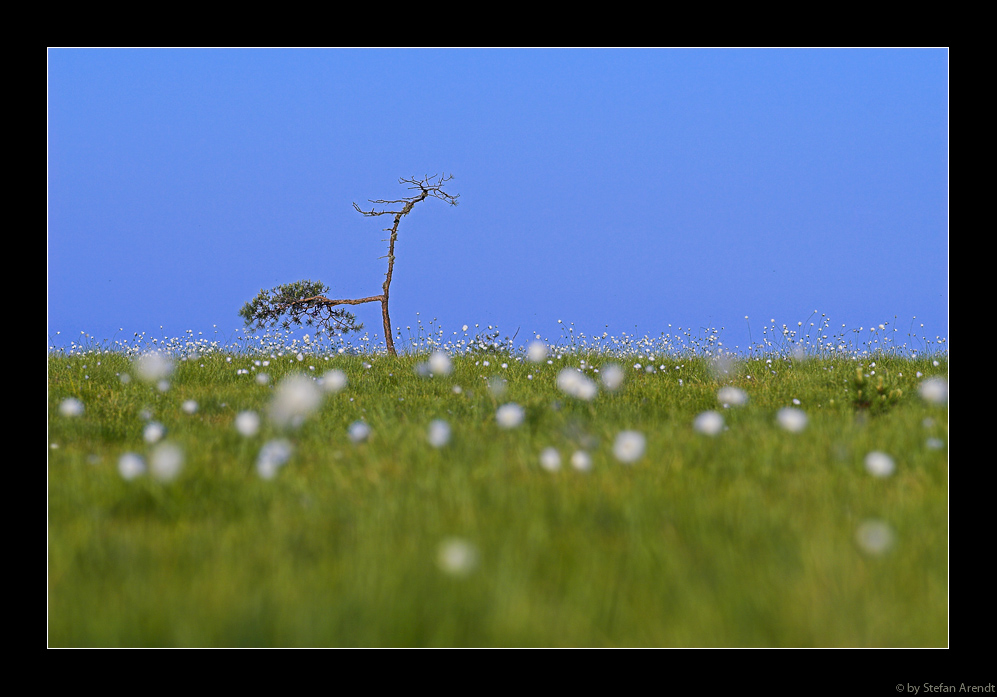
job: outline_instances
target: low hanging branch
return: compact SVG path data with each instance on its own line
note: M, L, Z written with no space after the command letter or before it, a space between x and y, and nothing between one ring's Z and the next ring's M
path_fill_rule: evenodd
M321 282L301 281L276 287L268 291L263 290L239 312L249 326L267 328L280 324L286 331L293 326L318 326L326 330L344 334L361 330L364 325L356 323L356 315L338 306L380 302L387 350L390 355L397 356L393 341L388 306L389 292L395 258L394 252L400 220L411 211L415 204L428 198L436 198L456 207L459 194L449 195L442 187L453 179L452 175L433 175L421 179L400 177L399 184L409 184L408 189L420 191L417 195L394 200L369 200L375 207L368 211L362 209L354 202L353 207L366 217L394 215L393 225L383 230L389 233L387 258L388 266L380 295L356 299L331 299L325 296L329 289ZM377 209L378 206L396 206L401 203L401 210Z

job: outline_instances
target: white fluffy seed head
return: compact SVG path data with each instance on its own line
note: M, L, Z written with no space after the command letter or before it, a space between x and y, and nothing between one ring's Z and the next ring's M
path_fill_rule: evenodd
M947 380L940 377L934 377L924 380L920 385L919 390L921 397L926 401L933 404L942 405L947 404Z
M612 392L618 390L622 385L625 378L625 372L618 364L609 364L603 368L600 375L602 382L606 389Z
M505 393L507 389L507 385L506 381L499 377L495 376L490 378L488 381L488 389L492 396L496 398L501 398Z
M307 376L296 374L284 378L276 387L274 396L270 406L270 419L279 427L298 428L306 417L316 410L320 406L322 399L322 393L314 381Z
M452 370L452 363L450 357L445 353L441 351L437 351L432 354L428 361L428 366L431 373L435 375L449 375Z
M346 387L347 383L347 375L341 370L337 369L333 369L326 372L322 377L320 383L322 388L326 393L333 394L337 393Z
M621 462L627 464L635 462L643 456L646 442L644 435L636 431L627 430L619 433L614 443L613 450L614 456Z
M59 408L60 413L64 416L69 417L74 417L82 415L84 411L84 405L80 400L70 397L62 401Z
M777 412L776 419L779 426L790 432L800 432L806 428L808 421L806 413L799 409L792 407L784 407Z
M559 470L561 465L561 458L556 448L548 447L543 450L540 454L540 461L541 467L546 470L552 472Z
M119 474L126 480L132 480L144 474L146 470L145 462L142 457L137 454L129 452L124 454L119 458L118 465Z
M866 469L871 475L882 478L890 476L895 471L895 464L893 458L889 455L883 452L877 451L872 451L867 454L865 458L865 465Z
M727 386L719 390L717 395L718 401L722 404L729 406L742 406L747 403L748 399L747 393L739 388L731 386Z
M893 546L895 537L892 529L887 523L877 520L868 520L860 524L856 532L856 541L859 547L866 553L873 556L879 556L889 551Z
M500 428L511 429L517 427L523 422L525 415L523 408L515 403L507 403L498 408L495 415L496 421Z
M273 479L276 475L280 467L286 463L290 457L293 451L292 446L289 441L282 439L268 441L261 449L258 455L256 466L259 476L264 479Z
M701 413L694 419L693 426L694 430L705 435L714 436L722 432L724 428L724 419L717 411L706 411Z
M527 351L527 357L530 362L539 363L543 361L547 358L548 353L546 345L537 339L529 344Z
M443 420L437 419L430 423L427 436L428 441L433 447L440 448L448 444L451 436L451 430L449 424Z
M581 450L573 452L571 459L571 465L575 470L585 472L591 470L592 466L592 459L588 452Z
M260 417L253 411L242 411L236 417L235 422L235 426L238 432L245 437L250 437L257 434L260 424Z
M559 373L557 377L557 386L564 393L581 400L588 401L592 400L598 393L598 388L595 382L577 370L572 368L564 368Z
M441 571L449 575L457 577L465 577L474 571L478 564L479 555L476 547L471 543L465 540L457 538L452 538L443 541L439 546L437 552L437 564Z
M156 446L152 452L150 459L150 469L153 476L160 481L167 482L171 481L177 477L183 465L183 452L176 444L165 442Z
M151 444L159 441L165 434L166 429L160 422L150 422L143 428L143 437L146 442Z
M135 370L139 378L148 383L159 383L164 380L173 372L174 366L172 358L163 352L153 351L142 354L136 359L134 364Z
M372 431L369 425L362 421L357 421L352 423L348 429L348 436L353 443L361 443L366 441L370 436Z

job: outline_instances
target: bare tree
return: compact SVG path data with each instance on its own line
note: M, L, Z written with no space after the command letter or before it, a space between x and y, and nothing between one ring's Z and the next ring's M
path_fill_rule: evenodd
M453 175L434 175L421 178L400 178L398 183L408 185L408 189L420 193L394 200L368 200L375 207L366 211L353 202L354 208L366 217L394 215L393 225L383 230L389 233L387 258L388 264L381 294L357 299L331 299L325 296L329 289L321 282L301 281L261 291L253 300L245 304L240 313L248 325L266 329L280 323L284 330L294 326L319 326L327 330L345 334L361 330L364 325L356 323L356 315L338 306L380 302L387 350L393 356L397 355L393 341L388 303L395 258L395 245L401 219L411 211L415 204L428 198L436 198L456 207L459 194L451 195L442 188L453 179Z

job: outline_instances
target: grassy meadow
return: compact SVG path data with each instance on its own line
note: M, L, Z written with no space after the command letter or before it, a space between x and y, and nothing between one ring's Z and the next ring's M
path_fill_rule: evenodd
M48 635L50 647L288 646L373 647L936 647L948 645L948 524L947 355L833 354L794 357L776 352L718 359L708 355L540 349L514 351L482 347L448 354L208 350L154 354L123 350L48 352Z

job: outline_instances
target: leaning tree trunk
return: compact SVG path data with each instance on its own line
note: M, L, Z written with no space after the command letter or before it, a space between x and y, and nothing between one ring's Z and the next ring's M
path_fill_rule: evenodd
M398 200L377 200L370 203L383 204L404 203L402 209L397 211L385 210L379 211L375 210L365 211L354 203L354 209L366 216L373 216L390 214L395 216L392 227L384 230L389 232L388 267L382 287L383 292L379 298L382 306L382 318L387 352L393 356L397 356L393 341L389 309L390 284L392 279L395 256L394 252L398 228L402 218L410 212L415 204L429 197L441 199L455 206L459 195L450 195L442 190L442 185L453 177L441 176L438 181L430 182L436 175L419 180L415 179L400 179L399 182L413 184L410 188L420 190L419 195Z
M389 311L389 301L390 285L393 273L393 266L395 258L394 253L395 244L397 239L397 230L402 217L410 212L415 203L425 199L429 192L423 188L421 194L417 197L407 202L403 209L395 214L394 223L390 229L389 246L387 257L388 261L388 267L382 288L383 292L381 296L382 316L387 352L393 356L398 356L394 347Z

